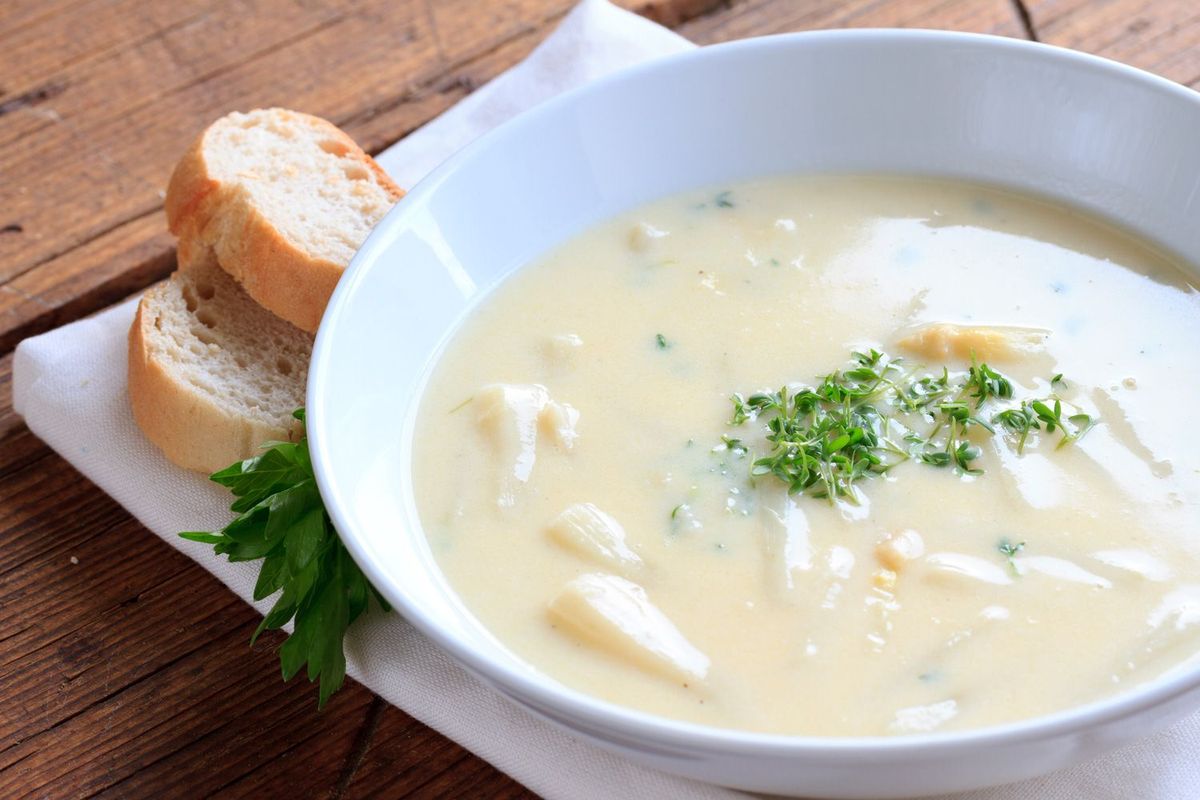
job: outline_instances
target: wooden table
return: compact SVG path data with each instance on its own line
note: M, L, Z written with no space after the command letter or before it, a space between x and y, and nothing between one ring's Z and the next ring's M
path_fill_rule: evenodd
M253 650L246 646L257 615L198 566L170 549L34 437L11 409L11 351L20 339L102 308L167 275L174 267L173 245L161 212L162 192L175 158L205 124L230 110L278 104L323 115L344 127L372 152L384 148L523 57L565 14L572 0L328 0L4 0L0 10L0 797L175 797L204 795L326 797L526 797L525 788L352 682L319 714L314 690L304 681L280 682L276 650L282 637L265 636ZM907 26L976 31L1035 39L1110 56L1200 89L1200 3L1190 0L624 0L625 5L669 25L699 44L783 31L849 26Z

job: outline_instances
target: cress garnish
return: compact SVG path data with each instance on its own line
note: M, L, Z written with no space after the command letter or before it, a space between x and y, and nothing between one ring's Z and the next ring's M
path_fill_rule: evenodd
M1057 393L1015 401L1013 382L984 363L973 362L965 372L953 374L944 366L939 374L920 374L905 361L874 350L853 353L851 368L827 374L817 386L786 386L777 391L732 395L733 413L730 424L737 427L753 421L762 422L769 453L753 460L750 472L753 477L773 476L783 482L791 493L858 503L857 481L882 475L909 459L934 467L950 467L963 476L983 473L975 463L982 451L970 438L997 434L996 425L1016 439L1017 452L1022 452L1031 432L1060 433L1058 448L1078 440L1097 423L1090 415L1080 412L1063 417L1064 402ZM723 437L725 449L749 452L742 440ZM1051 380L1052 390L1063 383L1061 373Z

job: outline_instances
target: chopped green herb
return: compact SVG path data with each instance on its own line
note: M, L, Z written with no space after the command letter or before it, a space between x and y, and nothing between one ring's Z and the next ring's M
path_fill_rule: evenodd
M662 333L656 333L655 339L658 349L665 350L670 348L671 344Z
M739 457L746 455L748 452L748 447L739 439L723 435L721 439L723 447L730 452Z
M262 560L253 596L257 601L281 591L279 598L251 637L251 645L263 630L276 630L295 618L294 630L279 650L284 680L289 680L306 664L309 681L320 679L319 707L343 684L345 669L343 641L347 629L367 608L370 595L387 611L389 605L367 580L341 542L318 493L305 438L296 442L271 443L261 454L210 475L211 480L229 488L236 498L231 509L240 515L219 532L187 532L179 534L182 538L213 545L217 555L227 555L230 561ZM302 408L294 416L304 421Z
M731 208L735 205L731 198L732 192L730 189L717 194L714 201L716 206L720 208Z
M939 374L916 375L903 360L873 350L853 353L851 367L825 376L815 388L805 386L731 397L733 409L730 425L739 426L753 420L763 420L770 455L753 461L751 476L773 475L787 485L790 492L858 503L857 481L882 475L898 464L911 459L933 467L952 467L961 475L979 475L983 471L974 465L982 450L969 437L995 434L994 422L1018 437L1018 451L1022 450L1031 430L1061 431L1060 447L1079 438L1096 423L1086 413L1062 418L1062 402L1057 396L1021 402L1018 407L1003 409L986 421L982 412L986 405L1011 402L1014 396L1013 382L986 364L973 363L965 373L953 376L944 367Z

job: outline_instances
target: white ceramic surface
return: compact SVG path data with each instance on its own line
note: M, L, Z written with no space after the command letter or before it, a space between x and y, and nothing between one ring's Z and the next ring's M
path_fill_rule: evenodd
M829 739L750 734L670 721L589 698L548 679L510 654L476 622L443 579L419 529L409 477L414 414L429 368L456 325L504 276L574 233L623 209L680 191L771 174L876 171L929 174L987 181L1060 198L1127 225L1198 265L1200 257L1200 96L1167 81L1106 61L1063 50L1000 38L931 32L837 31L773 37L702 49L629 71L566 95L507 124L455 156L408 195L368 239L333 297L317 339L308 387L309 434L321 492L348 547L374 584L411 621L477 675L522 704L580 735L642 763L703 780L760 791L833 797L899 797L972 788L1025 778L1081 761L1162 727L1200 705L1200 670L1194 669L1105 702L1034 720L962 733L890 738Z

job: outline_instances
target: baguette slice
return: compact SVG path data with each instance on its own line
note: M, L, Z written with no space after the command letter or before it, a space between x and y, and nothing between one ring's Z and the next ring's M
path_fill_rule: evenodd
M313 337L258 306L212 259L190 264L145 292L129 335L128 386L134 419L146 435L174 464L210 473L255 454L264 442L297 440L302 428L292 416L293 411L304 404L305 384Z
M201 134L174 169L164 201L169 225L193 260L208 260L205 250L212 250L219 265L233 276L259 304L307 332L314 333L341 273L372 228L404 193L347 134L323 119L279 108L229 114L213 123Z

